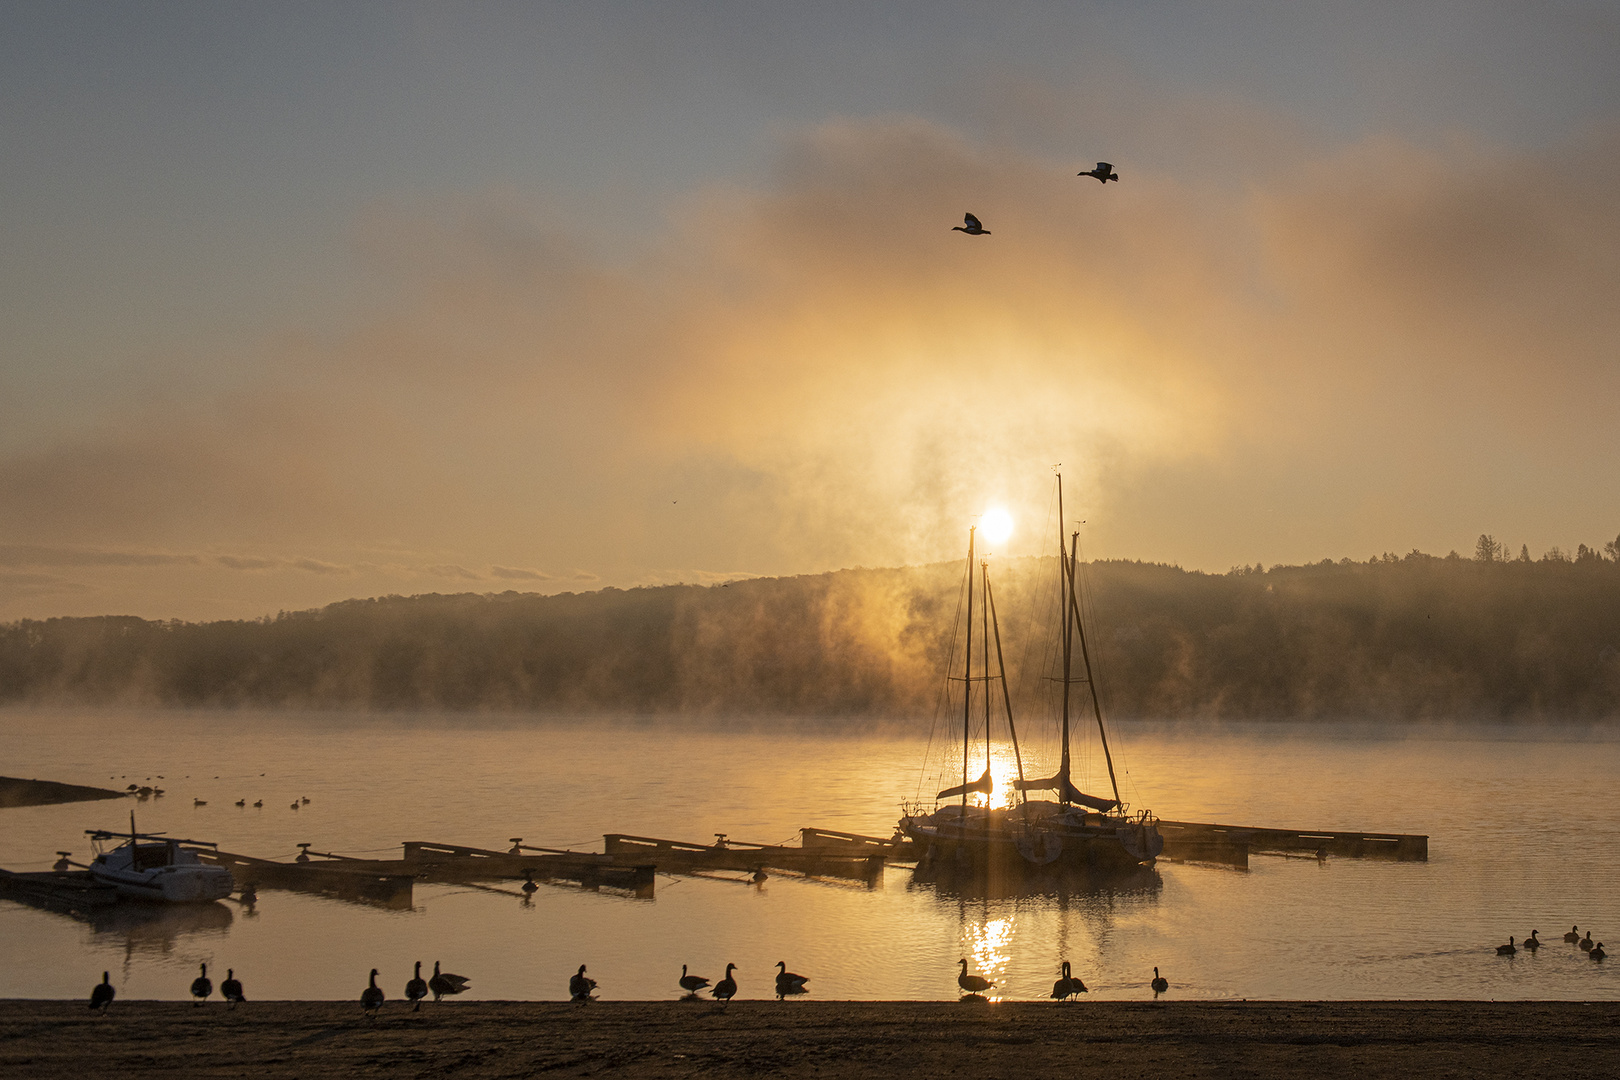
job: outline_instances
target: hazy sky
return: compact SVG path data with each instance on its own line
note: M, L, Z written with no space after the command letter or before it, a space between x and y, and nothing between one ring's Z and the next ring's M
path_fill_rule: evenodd
M574 589L954 558L978 512L1001 503L1019 518L1012 553L1042 549L1053 465L1060 462L1089 554L1206 568L1471 547L1481 531L1539 552L1620 535L1620 10L1611 3L568 3L0 3L0 618L102 613L233 618L382 593ZM1118 185L1074 175L1101 158L1115 163ZM993 235L950 231L970 209Z

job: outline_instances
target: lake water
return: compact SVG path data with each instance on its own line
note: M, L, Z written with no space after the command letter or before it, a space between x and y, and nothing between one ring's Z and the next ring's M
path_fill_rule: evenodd
M560 999L577 964L587 963L603 998L674 998L681 964L714 980L736 962L742 997L769 997L776 960L809 977L814 999L951 999L961 956L1009 998L1045 997L1065 958L1098 998L1144 999L1156 964L1182 999L1510 998L1620 999L1620 959L1597 964L1560 939L1573 923L1620 948L1620 729L1555 727L1280 724L1221 726L1127 723L1112 727L1127 800L1169 819L1430 834L1428 863L1253 857L1249 871L1162 862L1152 887L1074 895L971 900L910 882L910 869L890 868L876 888L775 874L759 888L729 880L659 876L654 900L547 885L528 902L501 890L418 883L410 911L266 889L251 912L232 901L155 920L92 924L0 899L0 997L82 997L106 968L124 998L183 998L200 961L219 979L232 966L254 999L357 997L374 965L389 996L398 997L416 959L471 977L473 998ZM132 806L142 829L219 842L226 850L284 859L302 842L343 854L396 858L405 839L502 848L516 835L533 844L599 849L603 832L785 843L807 825L887 836L903 801L916 796L927 734L659 723L571 722L499 717L0 710L0 774L118 787L161 775L165 798L0 810L0 867L47 870L59 848L87 857L86 828L126 828ZM1536 928L1548 945L1538 954L1499 959L1492 947Z

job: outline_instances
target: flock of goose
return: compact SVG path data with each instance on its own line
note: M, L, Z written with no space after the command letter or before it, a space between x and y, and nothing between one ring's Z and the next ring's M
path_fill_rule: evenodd
M468 977L442 971L440 962L435 960L432 977L422 978L422 961L415 961L413 977L405 984L404 997L417 1012L423 1000L431 993L435 1002L461 993L471 986ZM684 963L677 983L684 994L682 1000L700 1000L700 993L706 990L724 1007L736 994L739 986L734 974L738 965L727 963L724 977L711 987L709 978L692 974ZM775 991L778 1000L808 993L809 977L788 971L785 960L776 964ZM979 999L997 984L969 971L967 959L962 958L957 982L966 999ZM1080 978L1073 976L1068 960L1061 962L1061 977L1055 982L1050 997L1056 1000L1069 1000L1089 990ZM578 1005L593 1001L598 982L587 975L587 965L581 964L569 981L570 1001ZM380 970L373 968L359 1000L366 1015L374 1018L387 999L384 990L376 984ZM105 971L101 982L93 987L88 1007L105 1015L117 992ZM189 990L196 1006L210 999L214 989L205 962ZM219 991L232 1008L246 1000L241 982L234 977L234 969L229 969ZM1150 986L1156 997L1170 988L1156 966Z
M1110 181L1119 182L1119 176L1110 163L1099 161L1093 169L1081 172L1076 175L1093 177L1105 185ZM980 219L970 212L964 215L964 224L952 227L952 231L961 231L968 235L978 236L991 234L990 230L984 228Z
M1575 945L1594 961L1602 961L1606 956L1602 942L1594 943L1590 929L1583 938L1577 925L1572 925L1571 931L1563 935L1563 941ZM1496 946L1496 954L1502 956L1513 956L1521 949L1535 953L1543 944L1538 938L1539 931L1533 929L1529 937L1515 944L1515 938L1510 936L1508 944Z

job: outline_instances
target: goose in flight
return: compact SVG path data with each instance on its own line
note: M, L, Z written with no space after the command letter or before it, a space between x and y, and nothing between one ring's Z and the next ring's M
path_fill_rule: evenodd
M991 235L990 231L983 228L979 219L973 213L965 213L964 218L964 225L953 227L952 231L961 231L970 235Z
M968 970L968 961L964 958L959 961L961 968L957 981L960 988L968 994L981 994L985 991L995 986L994 982L977 975L969 975Z
M1113 166L1106 162L1098 162L1094 169L1081 172L1076 175L1093 177L1105 184L1110 180L1118 182L1119 178L1117 173L1113 171Z

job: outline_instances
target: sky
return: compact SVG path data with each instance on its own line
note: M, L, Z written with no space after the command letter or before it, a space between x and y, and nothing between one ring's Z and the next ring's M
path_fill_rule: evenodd
M1608 3L661 3L0 3L0 620L103 613L186 619L251 618L362 595L577 590L936 561L961 555L968 527L992 506L1014 515L1006 556L1050 549L1055 470L1088 556L1162 561L1207 571L1421 550L1470 552L1482 532L1533 554L1615 540L1620 524L1620 12ZM983 219L989 237L951 231L967 211ZM1075 174L1109 160L1117 185Z

